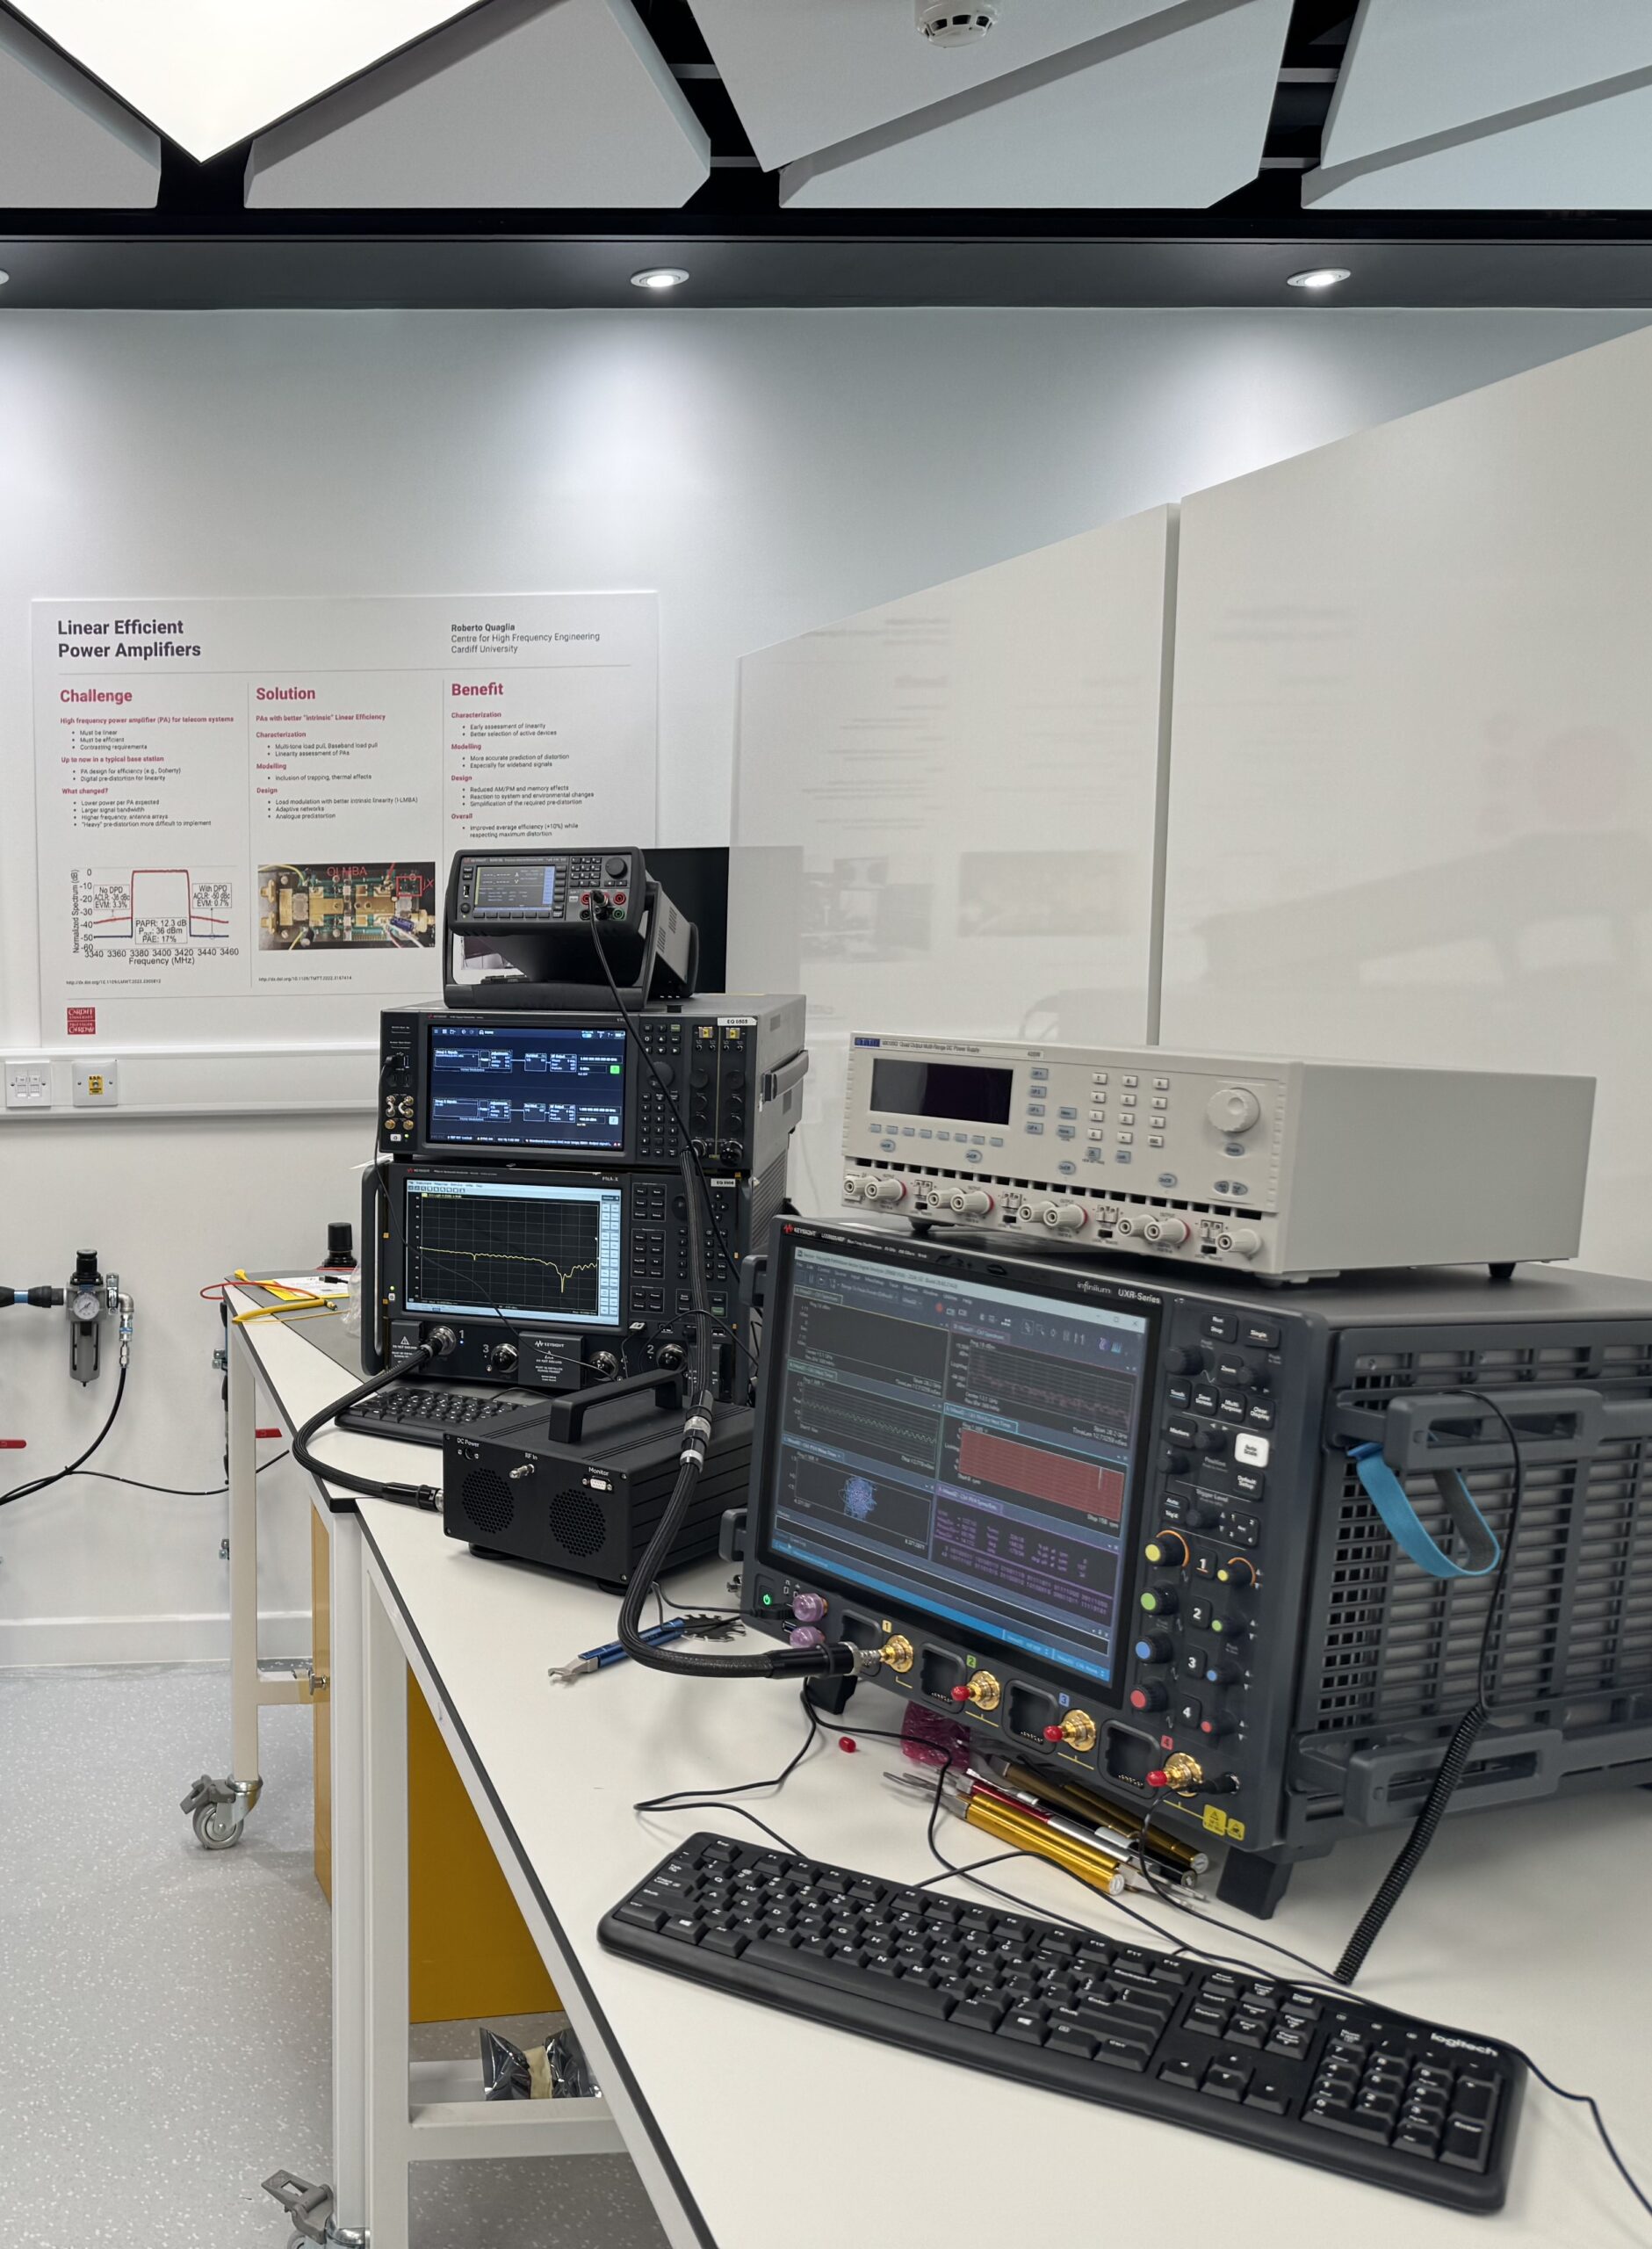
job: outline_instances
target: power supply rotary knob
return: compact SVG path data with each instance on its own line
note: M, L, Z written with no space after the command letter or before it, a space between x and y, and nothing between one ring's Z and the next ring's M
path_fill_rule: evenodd
M1088 1211L1078 1203L1051 1201L1044 1205L1042 1215L1044 1226L1058 1233L1071 1234L1082 1230L1088 1221Z
M994 1208L994 1197L985 1190L959 1187L952 1190L945 1198L946 1205L954 1214L962 1217L983 1217L990 1215Z
M1225 1137L1241 1136L1254 1128L1262 1115L1261 1104L1256 1095L1247 1088L1231 1085L1220 1088L1207 1103L1207 1117L1215 1129Z
M1155 1214L1144 1219L1141 1226L1142 1238L1150 1244L1172 1247L1179 1247L1188 1240L1191 1231L1186 1221L1176 1216Z

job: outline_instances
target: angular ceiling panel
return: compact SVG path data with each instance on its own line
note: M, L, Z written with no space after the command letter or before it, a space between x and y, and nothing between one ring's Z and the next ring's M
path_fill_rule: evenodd
M1134 23L1178 10L1173 0L1005 0L999 24L985 40L962 47L943 48L921 36L913 0L689 0L692 9L760 161L768 170L826 148Z
M155 133L15 19L0 13L0 208L71 209L149 208L156 202L161 170L161 144Z
M1652 10L1646 0L1587 0L1568 7L1549 0L1362 0L1327 122L1322 160L1327 167L1343 164L1652 66Z
M145 118L199 160L213 155L457 16L476 0L11 0L12 4Z
M1253 179L1259 167L1292 0L1205 0L1076 48L790 166L783 174L782 200L792 208L992 208L1205 207Z
M1588 0L1588 5L1555 6L1553 0L1363 0L1327 125L1323 164L1303 180L1304 204L1350 209L1642 209L1652 206L1652 155L1643 90L1652 84L1652 8L1648 0Z
M246 201L253 208L678 208L710 176L710 141L627 0L494 0L494 4L461 20L258 138L249 162Z

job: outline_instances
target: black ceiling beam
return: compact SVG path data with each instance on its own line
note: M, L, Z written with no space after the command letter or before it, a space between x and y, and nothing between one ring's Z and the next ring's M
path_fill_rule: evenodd
M865 306L1307 306L1284 278L1302 265L1347 264L1353 278L1324 302L1342 306L1652 307L1652 213L1584 217L1306 213L1285 206L1295 181L1277 174L1265 208L1205 213L866 213L854 215L757 212L737 223L719 211L653 213L179 213L167 217L34 213L0 216L0 265L12 275L0 306L117 308L579 307L636 306L629 275L646 264L682 264L693 278L673 305L705 307Z

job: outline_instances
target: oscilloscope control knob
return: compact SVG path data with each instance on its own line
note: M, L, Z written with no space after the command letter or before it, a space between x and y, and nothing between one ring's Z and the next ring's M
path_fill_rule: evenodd
M1082 1230L1088 1221L1088 1213L1083 1205L1069 1201L1050 1201L1044 1205L1042 1215L1043 1224L1054 1232L1071 1234Z
M1254 1586L1257 1580L1256 1566L1246 1557L1231 1557L1218 1568L1216 1574L1219 1582L1231 1585L1239 1589L1247 1589Z
M1170 1662L1174 1653L1174 1643L1166 1633L1147 1633L1136 1641L1133 1652L1143 1663L1159 1664Z
M1160 1583L1148 1587L1139 1596L1140 1606L1144 1611L1156 1616L1168 1616L1175 1613L1179 1606L1178 1589L1172 1584Z
M1238 1683L1244 1675L1242 1665L1233 1659L1223 1658L1213 1660L1207 1667L1204 1676L1208 1683L1221 1686L1230 1686Z
M1211 1097L1207 1106L1207 1117L1213 1126L1226 1137L1237 1137L1251 1131L1261 1118L1261 1104L1256 1095L1248 1088L1241 1086L1229 1086L1221 1088Z
M518 1358L517 1347L511 1342L503 1341L488 1346L483 1355L485 1366L491 1371L509 1371L516 1367Z
M1165 1363L1170 1372L1176 1375L1187 1374L1202 1371L1204 1357L1202 1350L1197 1347L1178 1346L1169 1349L1165 1356Z
M1166 1689L1162 1685L1155 1683L1145 1683L1136 1687L1130 1690L1128 1699L1131 1707L1139 1711L1146 1712L1161 1710L1168 1706L1168 1696Z
M1158 1532L1148 1541L1143 1550L1145 1558L1151 1565L1175 1568L1186 1567L1190 1557L1189 1544L1180 1532L1173 1529L1165 1529Z
M1173 1247L1181 1246L1189 1237L1190 1230L1186 1221L1175 1216L1153 1215L1143 1220L1141 1228L1142 1238L1149 1243Z

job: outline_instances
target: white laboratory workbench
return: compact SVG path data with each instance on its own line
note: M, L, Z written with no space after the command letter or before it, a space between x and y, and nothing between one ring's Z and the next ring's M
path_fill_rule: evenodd
M676 1681L626 1664L566 1687L546 1680L547 1667L613 1636L613 1595L468 1551L430 1514L383 1501L328 1499L315 1487L332 1537L335 2172L339 2228L371 2230L372 2249L407 2249L407 2164L422 2155L628 2151L675 2249L835 2249L858 2231L906 2245L1096 2238L1144 2239L1196 2224L1235 2249L1335 2239L1340 2249L1486 2243L1647 2249L1652 2236L1578 2108L1529 2087L1505 2210L1491 2219L1465 2216L1203 2136L974 2073L723 1995L603 1952L597 1920L676 1840L700 1826L744 1833L747 1823L718 1808L638 1818L635 1800L777 1773L803 1736L797 1689L776 1682ZM1652 1804L1632 1790L1483 1813L1447 1823L1365 1971L1362 1995L1522 2044L1561 2084L1596 2093L1637 2175L1652 2175L1652 1982L1643 1872ZM602 2104L467 2104L408 2076L404 1664L414 1669L606 2096ZM753 1804L801 1850L899 1880L932 1874L921 1808L880 1780L898 1753L875 1741L841 1754L832 1732L776 1797ZM348 1374L296 1325L262 1320L231 1329L232 1557L244 1616L256 1583L252 1451L256 1377L289 1429L350 1386ZM1397 1846L1393 1833L1362 1839L1301 1869L1268 1934L1320 1963L1334 1959ZM330 1431L317 1448L337 1464L374 1477L440 1481L434 1450ZM235 1778L256 1775L258 1675L245 1646L235 1667ZM1071 1915L1077 1893L1057 1872L1029 1863L994 1870L1035 1909ZM851 1725L898 1724L898 1703L867 1687L846 1714ZM673 1582L680 1599L720 1600L726 1571L711 1566ZM1250 1937L1209 1941L1273 1973L1289 1971ZM980 1856L979 1840L949 1821L941 1837L950 1856ZM1141 1937L1097 1899L1096 1925Z

